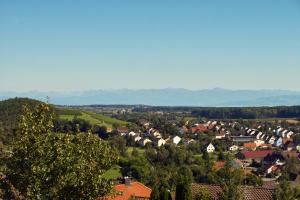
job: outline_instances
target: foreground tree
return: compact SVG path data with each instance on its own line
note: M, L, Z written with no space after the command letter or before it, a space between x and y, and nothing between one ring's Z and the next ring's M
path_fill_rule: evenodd
M233 169L232 165L232 161L228 156L226 159L225 167L218 172L218 173L220 180L222 190L220 194L219 195L219 199L222 200L240 200L241 196L239 190L240 185L242 180L242 173L241 171L237 169Z
M177 183L176 188L176 200L190 200L192 199L191 184L191 172L189 168L185 167L181 167L178 172L178 174L179 174Z
M206 190L202 190L196 194L194 200L213 200L213 199L210 193Z
M94 199L98 196L103 196L110 192L111 186L107 180L102 177L103 173L111 167L117 160L117 153L106 143L100 140L98 136L90 134L84 134L80 133L75 135L67 134L60 134L52 133L53 124L52 121L52 115L47 104L40 104L33 112L26 108L24 110L24 115L22 116L19 131L19 135L14 145L12 154L7 163L8 170L7 175L8 179L18 191L28 199Z
M291 187L288 181L288 174L285 172L284 172L281 178L279 185L275 190L274 194L273 195L273 200L293 200L300 199L300 193L299 189L295 188L291 188Z

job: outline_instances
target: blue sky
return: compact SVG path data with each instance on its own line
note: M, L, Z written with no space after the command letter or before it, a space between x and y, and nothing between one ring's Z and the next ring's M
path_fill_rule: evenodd
M182 1L130 0L126 1L104 0L79 0L69 1L61 0L45 1L1 0L0 5L0 91L24 91L35 90L48 91L52 90L61 91L119 88L137 89L142 88L174 88L203 89L219 87L231 89L277 89L300 90L300 1L296 0L232 0Z

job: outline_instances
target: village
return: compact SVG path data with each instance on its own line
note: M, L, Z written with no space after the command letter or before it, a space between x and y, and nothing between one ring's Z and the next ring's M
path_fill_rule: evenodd
M176 146L177 148L188 147L200 142L201 144L201 138L205 138L202 142L201 149L199 149L199 154L207 153L213 157L217 157L220 153L232 156L234 158L232 162L234 168L242 170L245 176L252 174L260 178L262 182L261 186L253 189L262 189L257 199L270 199L275 188L278 184L278 181L282 175L283 168L289 165L286 160L293 160L294 163L295 173L290 174L290 181L291 185L296 187L300 184L299 165L300 153L300 128L299 124L277 123L273 122L255 121L244 123L240 121L228 120L209 120L191 124L187 121L183 126L178 126L178 123L172 121L172 125L178 129L178 135L169 135L166 137L157 129L151 126L151 122L144 120L139 120L140 124L144 131L133 131L126 127L119 127L116 133L128 140L133 140L135 148L159 148L168 145ZM221 188L216 189L214 185L204 185L200 184L192 184L192 192L196 188L207 187L213 196L217 196L217 191ZM216 172L225 167L225 161L219 158L214 161L213 168ZM246 186L246 190L251 190L251 187ZM269 197L262 197L270 192ZM249 199L255 199L251 194Z

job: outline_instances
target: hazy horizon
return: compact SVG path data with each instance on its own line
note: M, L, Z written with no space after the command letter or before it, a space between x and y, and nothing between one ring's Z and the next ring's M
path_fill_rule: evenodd
M80 92L99 91L109 91L128 90L134 91L145 90L179 90L196 91L215 90L237 91L285 91L296 92L300 92L300 90L277 89L276 88L272 89L247 89L235 89L218 87L208 88L203 88L193 89L183 88L177 87L179 88L171 87L165 87L160 88L113 88L105 88L93 89L73 90L25 90L21 91L15 90L0 90L0 93L10 93L8 92L17 93L29 93L34 92L49 93L53 92L54 93L69 93Z

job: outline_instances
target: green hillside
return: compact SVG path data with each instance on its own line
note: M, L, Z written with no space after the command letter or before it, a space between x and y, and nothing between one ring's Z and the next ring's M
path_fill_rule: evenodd
M73 120L76 116L78 119L82 119L87 121L91 124L94 125L105 126L109 128L110 128L115 124L118 126L125 126L129 123L124 121L109 117L99 114L87 111L74 110L66 109L62 109L62 111L60 107L59 116L60 119L69 120Z
M35 108L38 104L42 103L44 103L39 101L27 98L12 98L14 99L3 100L5 101L0 101L0 132L1 136L0 138L0 142L2 142L5 144L11 142L16 133L16 129L18 125L23 108L24 105L26 105L30 108ZM52 106L50 107L54 110L56 109Z

